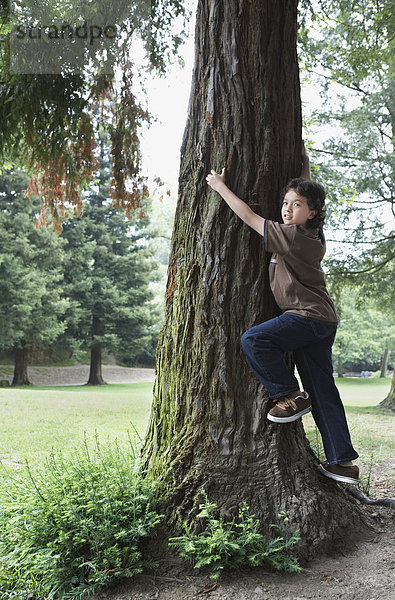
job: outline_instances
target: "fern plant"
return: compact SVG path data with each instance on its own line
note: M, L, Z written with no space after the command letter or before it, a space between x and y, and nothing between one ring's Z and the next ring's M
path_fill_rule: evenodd
M277 570L282 570L290 572L297 572L301 570L297 558L291 555L290 549L297 544L300 539L298 531L291 534L288 531L288 518L284 512L278 515L282 520L282 525L271 525L271 529L276 533L275 537L268 539L259 532L260 522L250 512L248 505L244 502L238 513L238 518L228 521L216 517L217 505L208 500L207 495L203 493L205 501L199 506L200 511L196 518L204 519L206 523L205 529L198 534L192 533L192 526L185 522L184 527L185 534L179 537L170 538L169 545L178 548L181 556L193 564L195 568L208 567L211 572L210 576L214 579L218 578L224 569L235 569L245 566L260 566L265 564Z

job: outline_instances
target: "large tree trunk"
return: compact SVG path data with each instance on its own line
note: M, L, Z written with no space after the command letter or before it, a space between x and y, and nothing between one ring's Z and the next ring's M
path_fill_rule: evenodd
M196 54L188 119L182 147L179 192L169 269L165 321L158 347L153 409L145 448L148 470L159 479L170 527L176 531L182 520L193 515L201 499L200 492L204 487L210 499L217 502L224 514L232 513L242 501L247 501L267 532L270 523L278 521L277 513L284 508L288 512L294 528L301 528L303 552L306 556L331 545L336 537L348 536L360 526L360 513L354 502L340 486L318 474L316 460L305 437L301 421L281 426L270 424L266 417L268 407L265 391L250 371L241 351L240 336L248 328L275 315L276 308L268 284L267 267L269 258L263 250L263 238L243 224L216 194L208 189L205 178L210 169L227 167L226 178L228 185L258 213L272 219L278 219L280 191L289 178L300 174L301 112L296 45L296 0L258 0L247 2L239 0L200 0L198 7L195 48Z
M337 364L337 374L339 378L340 378L344 377L343 362L342 356L339 355L338 357Z
M380 376L381 378L385 378L387 376L388 366L389 357L390 353L390 349L387 347L385 349L381 359L380 370Z
M92 320L92 334L93 344L91 348L90 359L90 370L87 385L101 385L105 383L102 376L102 348L100 343L95 343L95 337L103 335L103 328L101 320L98 316L94 314Z
M12 386L30 385L30 382L28 378L28 374L27 370L28 366L28 351L27 347L23 345L23 346L14 348L14 373L12 382Z
M386 398L379 403L379 407L388 409L394 412L395 412L395 359L394 362L394 366L392 378L391 383L391 387L389 392Z

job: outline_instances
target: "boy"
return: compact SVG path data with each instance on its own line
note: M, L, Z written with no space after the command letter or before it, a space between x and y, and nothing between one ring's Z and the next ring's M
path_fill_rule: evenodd
M311 180L309 158L302 144L303 169L301 178L290 181L285 190L282 203L282 224L267 220L253 212L249 206L232 192L225 184L225 168L220 175L213 170L206 178L208 185L220 194L234 212L246 223L263 237L266 251L272 253L269 271L271 289L278 305L284 314L254 327L244 333L241 339L243 351L250 366L256 376L264 386L274 404L266 418L275 423L286 423L294 421L311 410L321 435L327 460L319 465L320 471L326 476L342 483L357 484L360 470L351 462L359 456L352 446L343 406L333 378L332 349L338 323L338 316L332 301L326 289L324 275L320 264L325 252L325 240L323 232L323 224L325 216L325 191L323 186ZM284 361L285 351L292 351L305 391L301 391L297 380Z

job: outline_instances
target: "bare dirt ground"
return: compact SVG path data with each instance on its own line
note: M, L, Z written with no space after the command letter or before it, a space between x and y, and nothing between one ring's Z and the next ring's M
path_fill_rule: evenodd
M38 386L85 385L89 376L89 365L77 364L73 366L63 367L32 366L28 368L28 376L31 384ZM115 365L104 365L102 369L104 380L108 383L122 383L137 382L154 381L155 373L155 369L128 368ZM13 367L9 366L0 365L0 379L8 379L11 383L13 371Z
M171 555L161 557L158 568L151 573L138 576L131 581L92 596L92 600L201 600L205 598L212 600L312 600L320 599L335 600L395 600L394 566L395 558L394 511L389 508L365 505L364 510L371 515L376 527L366 540L356 543L350 551L340 555L318 557L306 565L300 574L274 573L258 568L225 574L216 584L205 573L194 570L181 559ZM34 385L76 385L86 383L89 370L87 365L76 365L71 367L29 367L29 378ZM103 377L107 383L121 383L145 381L154 381L155 374L153 369L126 368L107 364L103 369ZM373 474L372 496L395 497L395 490L378 472ZM11 367L0 367L0 380L12 376Z

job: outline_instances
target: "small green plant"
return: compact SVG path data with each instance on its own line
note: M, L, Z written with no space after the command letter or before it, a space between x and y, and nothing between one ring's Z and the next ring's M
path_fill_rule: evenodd
M0 583L4 598L21 600L30 599L78 598L120 578L133 576L152 564L143 554L142 541L160 521L161 516L157 513L153 482L144 476L131 443L129 448L122 448L116 443L102 446L97 439L92 451L86 442L66 460L59 454L52 454L43 469L33 474L29 468L26 477L10 479L0 498Z
M359 482L359 486L358 486L365 495L369 496L371 492L371 485L372 471L374 463L374 453L372 452L369 457L368 468L366 472L361 475Z
M204 492L205 502L199 506L200 511L196 518L206 519L207 524L205 530L197 534L192 533L189 523L184 523L185 535L169 539L169 545L180 548L180 555L193 564L195 568L209 567L211 571L211 578L216 579L224 569L235 569L245 566L260 566L265 564L277 570L282 570L290 572L297 572L301 570L298 564L297 558L290 555L290 548L296 545L300 539L298 531L289 535L288 528L288 518L283 512L278 515L282 520L283 526L271 525L272 530L276 532L276 537L268 540L259 531L259 521L249 512L249 508L245 502L239 510L238 518L226 522L221 518L216 518L214 513L218 510L216 504L210 502Z

